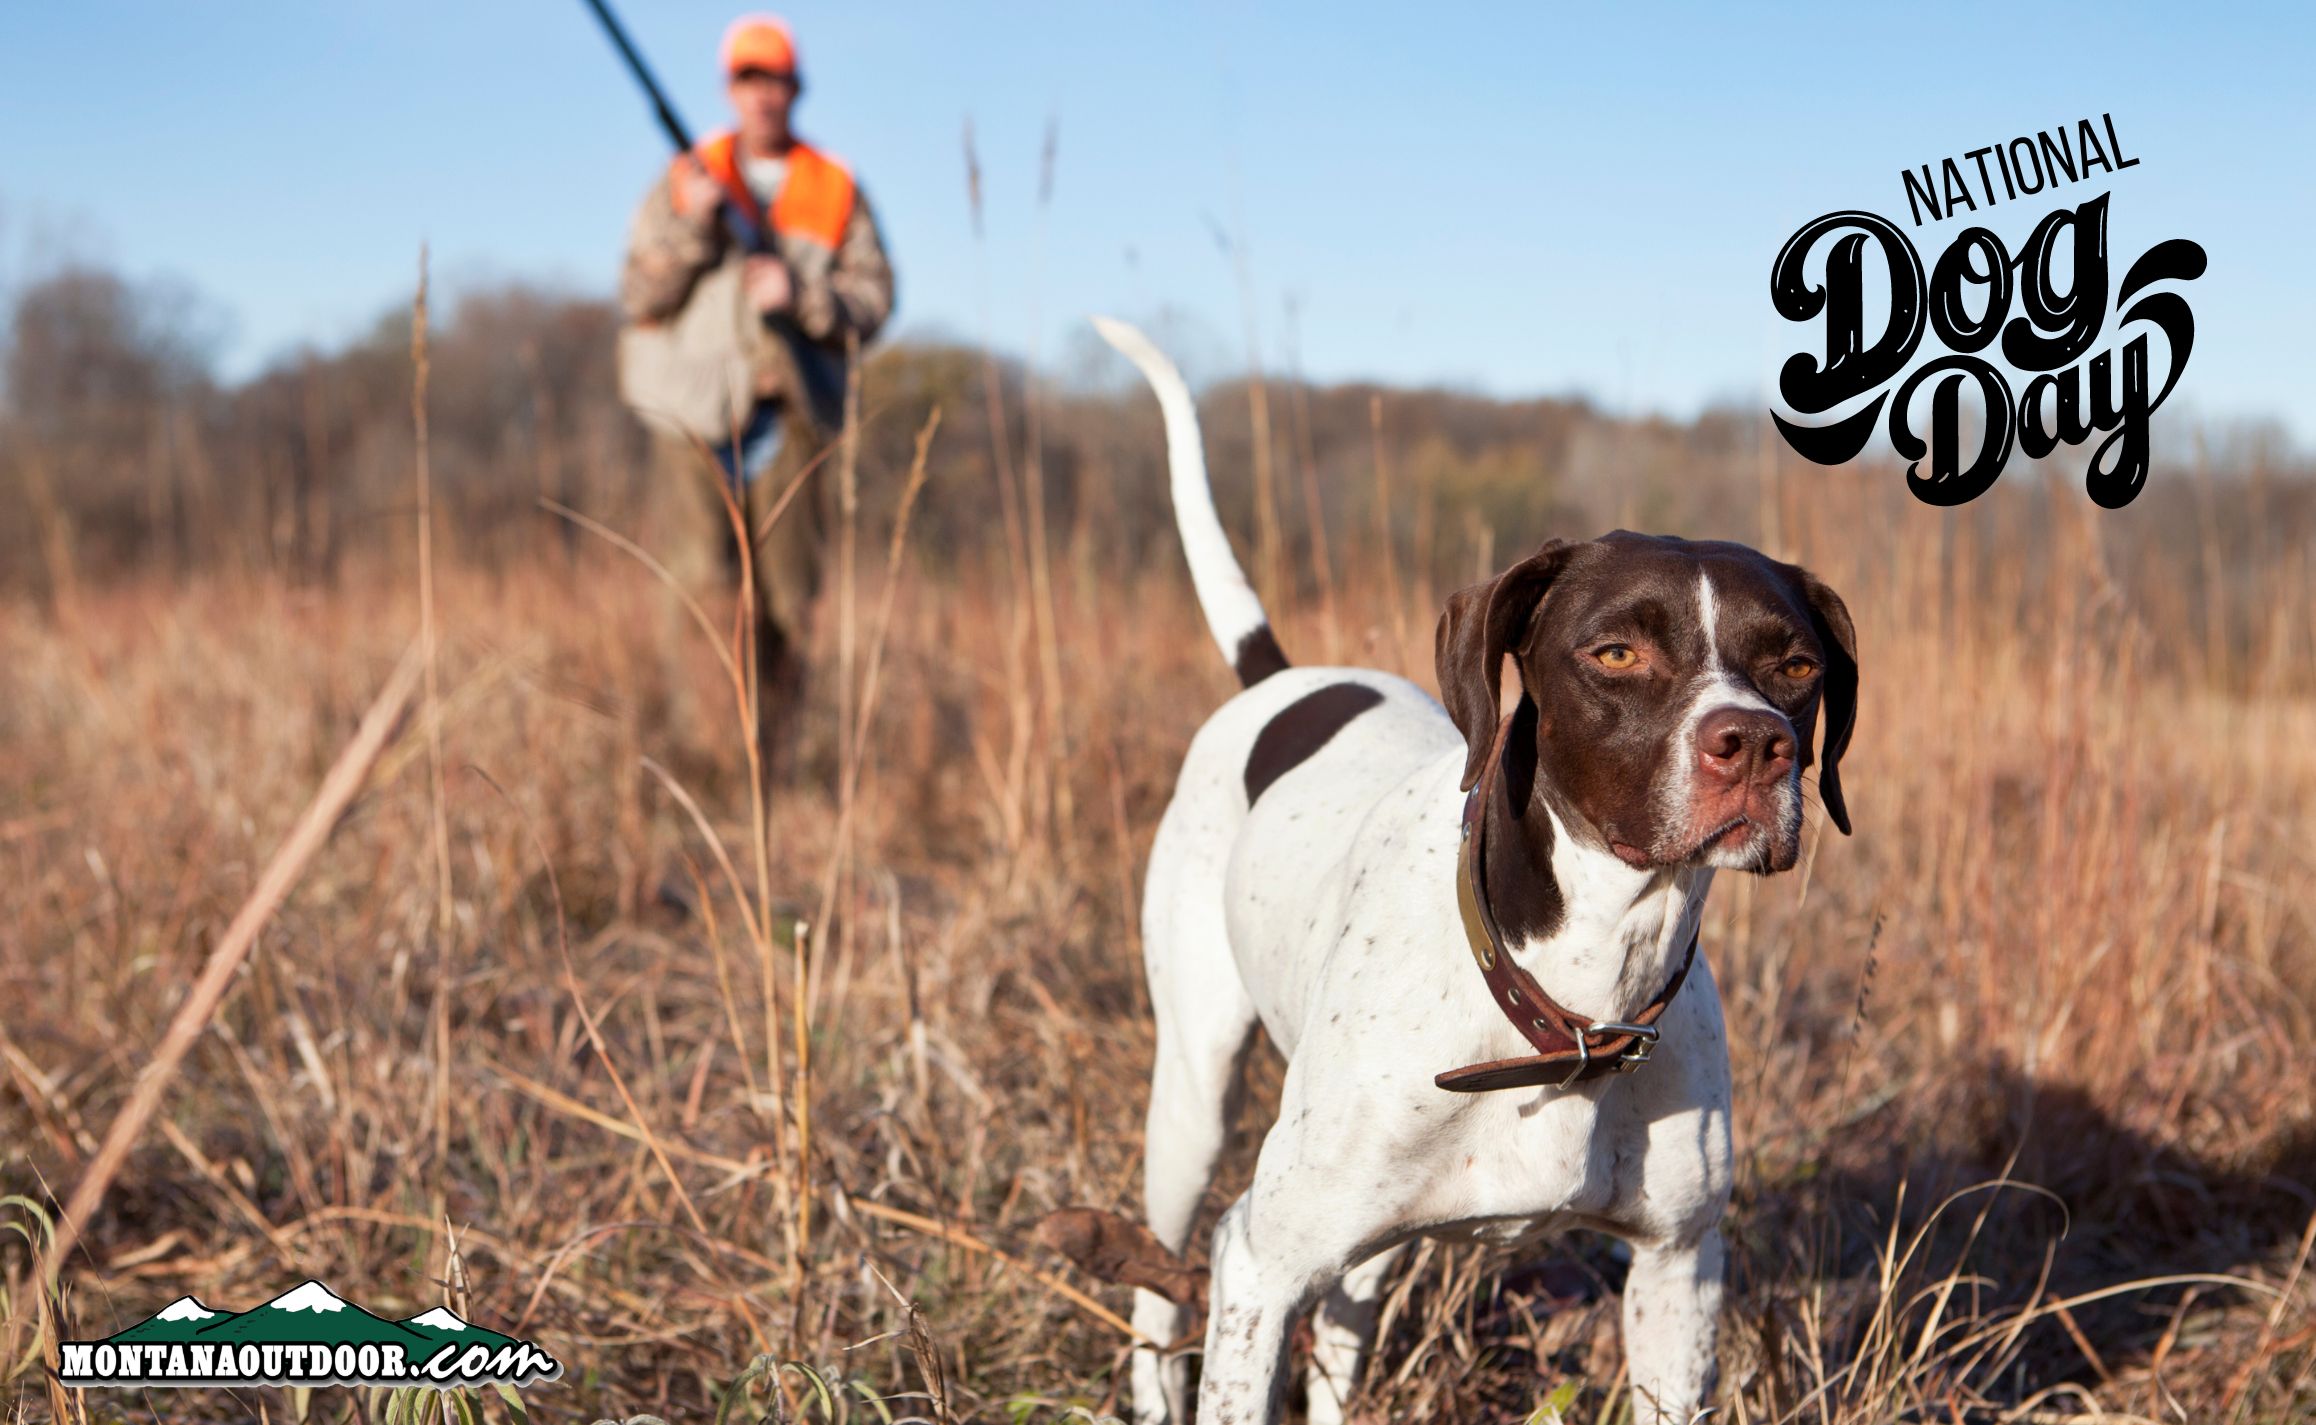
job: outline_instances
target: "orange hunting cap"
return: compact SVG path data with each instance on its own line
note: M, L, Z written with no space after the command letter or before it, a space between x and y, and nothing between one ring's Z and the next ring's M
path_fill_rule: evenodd
M721 49L724 72L729 76L751 69L792 76L797 72L796 48L792 32L785 21L776 16L760 13L741 16L726 30Z

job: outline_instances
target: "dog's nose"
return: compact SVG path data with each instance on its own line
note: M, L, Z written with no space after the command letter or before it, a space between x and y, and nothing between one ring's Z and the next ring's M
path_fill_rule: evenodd
M1793 764L1796 746L1795 734L1788 720L1774 711L1730 706L1712 710L1699 723L1696 738L1701 764L1707 774L1732 785L1782 774Z

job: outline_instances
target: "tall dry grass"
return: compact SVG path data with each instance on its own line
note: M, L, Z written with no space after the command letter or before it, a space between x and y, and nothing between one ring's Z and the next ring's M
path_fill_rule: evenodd
M1177 568L1146 570L1065 536L1032 603L1018 542L926 572L892 525L869 525L856 607L871 609L856 680L819 679L792 774L760 803L745 751L749 684L723 603L688 617L640 562L605 540L527 560L462 556L454 529L433 557L440 684L269 925L63 1272L56 1312L82 1338L125 1326L180 1292L247 1306L308 1275L393 1315L441 1301L544 1342L573 1370L530 1400L540 1419L781 1409L990 1420L1120 1406L1124 1300L1026 1245L1040 1214L1076 1202L1134 1210L1148 1036L1135 933L1140 862L1191 730L1230 690ZM1723 1354L1726 1416L1742 1422L2307 1420L2316 1409L2313 991L2316 987L2316 586L2304 547L2210 520L2205 541L2133 540L2065 483L1935 513L1883 473L1787 468L1764 456L1738 528L1636 518L1752 539L1829 577L1859 617L1866 687L1848 772L1857 837L1810 832L1795 875L1723 881L1706 927L1733 1034L1741 1166ZM36 1212L69 1194L210 950L419 624L409 564L352 558L326 590L233 571L76 587L66 603L0 605L0 1184L19 1234L0 1237L12 1417L280 1418L299 1403L257 1395L56 1396L40 1385ZM1369 1419L1617 1418L1616 1255L1575 1238L1524 1254L1426 1246L1402 1270L1359 1410ZM1335 533L1327 576L1275 608L1285 647L1429 677L1429 627L1446 588L1556 529L1455 521L1383 406L1375 423L1377 531ZM1278 1065L1267 1059L1213 1207L1244 1183ZM439 737L450 905L443 921L427 748ZM1366 507L1303 465L1289 489ZM324 1394L306 1408L332 1421L374 1406ZM1051 599L1052 677L1028 643ZM822 669L837 666L834 616L818 631ZM936 444L929 490L961 467ZM1421 520L1429 558L1393 546Z

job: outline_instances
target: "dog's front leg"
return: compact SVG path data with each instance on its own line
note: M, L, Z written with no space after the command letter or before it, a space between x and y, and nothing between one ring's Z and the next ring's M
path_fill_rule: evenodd
M1635 1425L1691 1425L1707 1404L1715 1376L1717 1328L1722 1294L1724 1251L1720 1231L1714 1226L1693 1241L1635 1242L1623 1299L1623 1333L1633 1386Z
M1385 1249L1352 1269L1323 1299L1314 1316L1312 1362L1306 1377L1307 1417L1311 1425L1337 1425L1344 1419L1344 1407L1356 1386L1360 1365L1373 1344L1386 1277L1405 1249L1404 1244Z
M1333 1280L1311 1251L1307 1235L1278 1211L1260 1212L1256 1204L1264 1189L1260 1171L1255 1184L1228 1209L1215 1229L1211 1259L1210 1308L1197 1411L1198 1425L1260 1425L1280 1419L1291 1329L1307 1302Z

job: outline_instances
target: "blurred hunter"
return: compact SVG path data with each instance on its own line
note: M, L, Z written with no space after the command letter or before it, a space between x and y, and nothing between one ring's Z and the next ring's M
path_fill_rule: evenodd
M790 118L803 86L794 35L779 18L753 14L734 22L723 39L720 56L736 124L679 157L653 185L635 216L622 276L621 384L626 401L660 433L652 475L653 532L677 575L695 586L737 578L739 550L715 482L718 472L757 530L758 648L765 696L760 738L794 705L803 684L800 642L821 569L821 546L831 521L834 481L821 463L767 534L762 526L783 491L822 455L838 432L816 417L810 392L842 391L848 338L865 344L886 321L894 302L894 277L870 205L847 166L796 136ZM734 240L722 210L730 202L750 218L768 216L773 252L752 254ZM714 470L697 453L703 442L714 455Z

